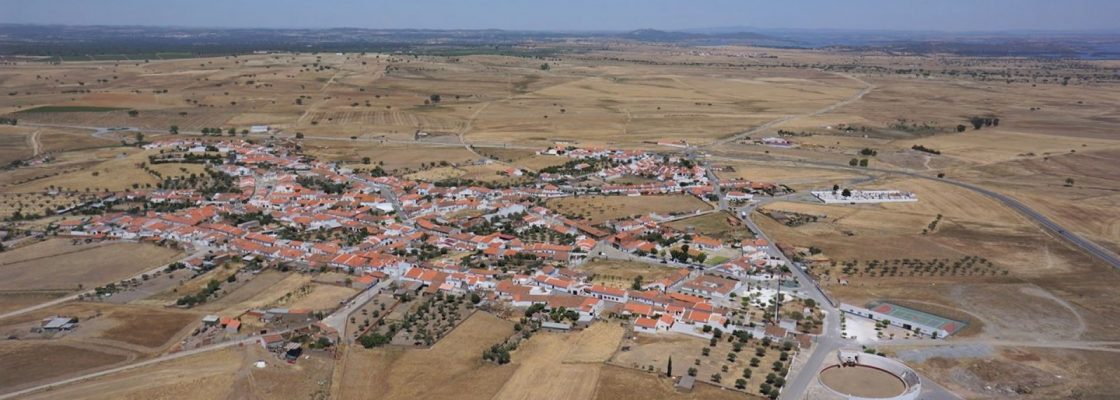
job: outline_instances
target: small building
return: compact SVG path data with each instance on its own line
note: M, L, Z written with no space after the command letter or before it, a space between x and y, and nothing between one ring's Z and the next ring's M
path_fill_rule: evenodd
M293 362L297 360L302 353L302 348L300 343L289 343L283 347L285 354L285 359L289 362Z
M546 330L562 332L566 332L571 330L571 325L566 323L558 323L549 321L541 322L541 328Z
M43 319L41 324L41 328L44 332L53 333L72 330L77 325L77 319L72 317L54 316Z
M680 380L676 383L675 387L677 390L686 392L692 390L695 384L695 377L689 375L685 375L680 378Z
M270 126L266 125L254 125L250 127L249 132L254 134L258 134L267 133L270 131Z
M217 315L207 315L202 318L202 322L204 327L211 327L219 325L221 318Z
M269 335L262 336L261 341L262 345L269 351L277 351L282 349L285 343L284 339L281 335L277 334L271 334Z

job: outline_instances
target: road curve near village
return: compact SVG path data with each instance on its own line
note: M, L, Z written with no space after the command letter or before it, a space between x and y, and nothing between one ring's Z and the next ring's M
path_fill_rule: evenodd
M1092 256L1110 265L1114 268L1120 269L1120 256L1104 247L1073 232L1044 215L1014 198L978 185L961 181L930 176L910 171L869 167L856 167L826 162L799 159L795 160L783 160L795 163L840 170L864 172L874 172L901 175L940 182L960 187L986 196L996 200L1036 223L1053 234L1076 246ZM748 157L722 156L714 156L711 158L735 160L752 160Z

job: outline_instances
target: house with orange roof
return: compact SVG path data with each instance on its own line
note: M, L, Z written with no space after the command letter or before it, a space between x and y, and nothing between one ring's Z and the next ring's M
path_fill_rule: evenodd
M636 316L649 317L654 315L654 308L652 305L646 304L631 301L625 303L621 313L624 315L632 315Z
M711 251L720 250L723 248L723 244L721 240L715 238L699 235L692 237L692 243L700 248Z
M727 298L742 286L740 281L708 275L701 275L687 282L680 288L681 292L703 297L705 298L720 299Z
M628 295L626 290L595 284L585 289L586 293L591 296L598 299L620 303L625 303L628 299Z
M579 294L581 285L577 282L569 280L552 277L545 275L537 275L532 278L531 284L546 289L563 292L571 294Z

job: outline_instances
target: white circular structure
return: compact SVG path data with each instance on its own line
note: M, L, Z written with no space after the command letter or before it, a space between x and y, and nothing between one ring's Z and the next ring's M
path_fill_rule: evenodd
M876 355L850 351L839 351L838 362L822 369L818 376L819 384L841 398L852 400L917 400L921 391L921 382L916 372L902 363L892 359Z

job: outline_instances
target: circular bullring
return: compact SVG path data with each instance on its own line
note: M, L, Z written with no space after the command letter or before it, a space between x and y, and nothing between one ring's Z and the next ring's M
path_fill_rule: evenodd
M840 352L840 362L825 368L820 372L818 379L823 386L845 399L876 399L907 400L916 399L920 393L920 380L915 372L900 362L884 357L870 354L850 352Z

